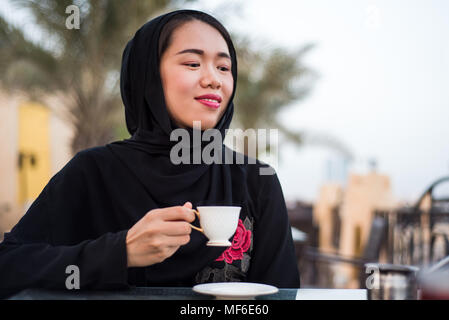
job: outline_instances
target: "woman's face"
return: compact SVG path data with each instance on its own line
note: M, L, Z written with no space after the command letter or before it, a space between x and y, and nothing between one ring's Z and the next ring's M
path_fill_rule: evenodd
M160 68L161 79L168 111L178 126L184 128L193 126L193 121L201 121L201 130L206 130L215 126L227 107L233 88L233 79L231 71L231 61L227 43L217 29L206 23L195 20L183 24L172 33L170 45L161 57ZM198 98L210 94L210 99L219 101L208 101Z

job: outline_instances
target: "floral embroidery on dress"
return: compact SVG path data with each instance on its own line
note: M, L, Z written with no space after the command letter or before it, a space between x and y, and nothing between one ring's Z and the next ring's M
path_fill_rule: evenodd
M235 281L246 281L246 275L249 269L251 257L251 253L253 249L254 234L253 233L253 218L246 216L243 222L239 218L238 226L233 238L231 246L226 249L223 253L208 266L196 274L196 283L222 282Z
M237 229L233 238L232 245L221 254L215 261L221 261L225 260L230 265L234 260L241 260L243 257L243 253L247 251L250 247L251 241L251 231L246 229L241 219L239 219Z

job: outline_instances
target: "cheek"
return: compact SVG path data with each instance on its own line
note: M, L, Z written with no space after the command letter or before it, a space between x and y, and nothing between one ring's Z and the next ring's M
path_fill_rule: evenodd
M181 72L182 73L172 73L168 75L165 88L165 92L167 99L167 101L170 106L170 108L175 110L181 108L188 101L193 98L192 94L195 80L190 76L186 74Z
M172 73L170 76L170 84L172 91L178 94L179 95L191 95L192 93L192 87L193 89L195 83L195 79L192 74L187 73L183 72L180 72L176 73Z

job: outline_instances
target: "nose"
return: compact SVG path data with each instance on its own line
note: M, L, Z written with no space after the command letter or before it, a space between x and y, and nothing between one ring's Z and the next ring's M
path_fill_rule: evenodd
M214 89L216 89L220 88L222 84L218 76L216 70L215 72L214 67L207 67L205 68L204 69L203 74L200 81L201 86L205 88L210 87Z

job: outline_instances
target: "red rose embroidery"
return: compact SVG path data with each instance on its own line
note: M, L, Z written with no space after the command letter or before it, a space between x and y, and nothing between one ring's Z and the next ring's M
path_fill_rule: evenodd
M233 260L239 260L243 258L243 253L249 249L251 242L251 231L246 229L243 224L241 219L239 219L237 229L234 236L232 241L232 245L224 251L216 261L221 261L225 260L229 264L233 262Z

